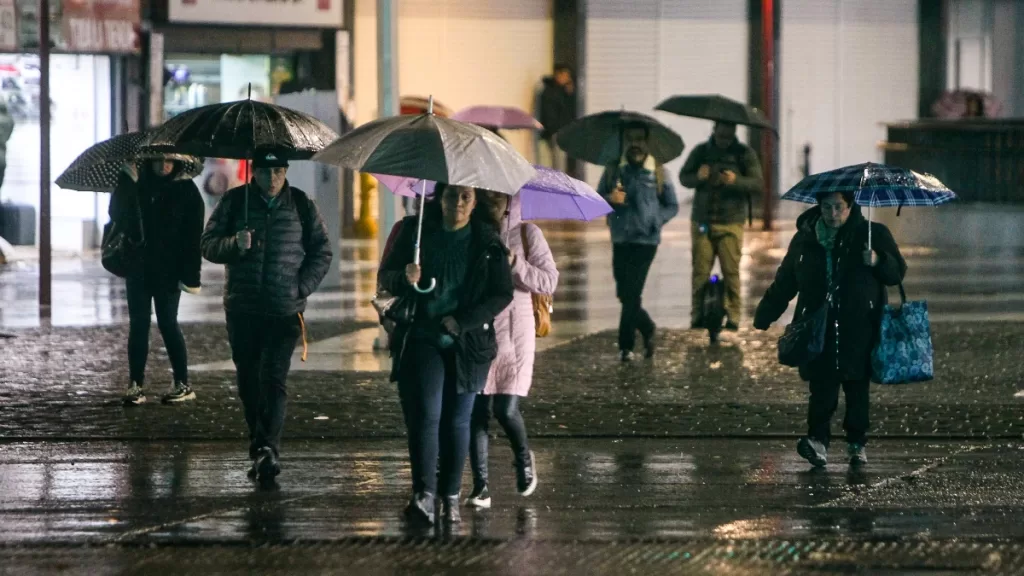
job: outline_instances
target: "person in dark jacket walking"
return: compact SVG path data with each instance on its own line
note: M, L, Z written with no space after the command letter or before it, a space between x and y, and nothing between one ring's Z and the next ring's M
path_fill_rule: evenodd
M540 93L537 116L543 127L539 136L538 149L539 156L538 162L543 165L563 172L567 170L567 156L558 146L554 139L554 134L576 118L576 98L571 68L565 65L559 64L554 67L554 74L543 79L543 88Z
M188 382L186 344L177 319L181 291L199 294L201 261L200 242L206 208L197 187L182 171L183 165L176 160L150 159L141 161L141 169L133 163L126 166L120 173L108 207L109 216L137 239L145 238L140 266L126 277L126 285L129 319L128 353L130 385L123 398L125 406L139 405L148 401L144 389L152 309L155 305L158 326L172 367L173 379L170 392L162 397L163 403L179 403L195 399L195 394Z
M244 185L228 191L212 215L202 236L202 255L211 262L227 265L227 279L224 298L229 341L250 440L249 455L253 462L249 477L270 483L281 471L278 459L287 403L286 382L294 349L299 338L305 340L303 314L307 297L315 291L329 270L333 255L326 227L313 201L301 190L289 186L286 179L288 163L270 154L254 160L254 176L248 191L247 207Z
M708 281L716 256L720 263L726 291L725 308L727 316L726 329L731 331L738 330L742 306L740 284L740 270L745 222L749 216L751 196L763 190L763 178L761 166L756 154L751 148L736 139L736 124L717 122L711 139L698 145L689 156L680 173L680 182L685 187L695 189L691 217L692 263L691 302L691 329L707 328L702 317L703 288Z
M828 193L818 196L819 204L798 217L798 229L772 283L756 309L754 328L765 330L782 315L794 297L798 295L794 323L824 306L828 305L824 351L817 357L799 368L801 378L810 383L807 436L798 442L798 453L816 467L825 466L830 439L830 421L837 408L840 388L846 393L846 414L844 425L847 437L849 462L854 466L867 463L865 448L869 426L869 407L870 359L880 328L882 309L887 300L887 286L898 286L906 275L906 264L888 228L878 223L870 223L864 218L851 193ZM873 243L868 250L869 224Z
M397 382L408 435L413 495L405 513L410 519L431 522L435 519L435 497L441 501L441 514L447 522L459 522L459 498L463 470L470 443L470 421L476 395L485 388L491 363L498 354L494 320L512 301L515 290L508 253L500 239L495 221L482 195L471 187L436 185L435 198L424 206L422 267L413 263L417 229L415 217L406 218L390 253L381 266L378 284L396 296L415 299L413 322L397 325L390 340L393 365L391 380ZM438 282L430 294L419 295L412 287L431 277Z
M648 273L661 241L661 231L664 225L678 214L679 206L673 187L666 177L664 170L649 153L647 140L650 133L645 125L626 126L624 131L623 158L620 164L606 168L598 184L597 192L609 202L614 210L608 217L613 247L612 264L617 296L622 305L618 339L621 361L628 362L634 359L636 332L640 332L644 342L646 358L654 355L655 324L642 306L642 296Z

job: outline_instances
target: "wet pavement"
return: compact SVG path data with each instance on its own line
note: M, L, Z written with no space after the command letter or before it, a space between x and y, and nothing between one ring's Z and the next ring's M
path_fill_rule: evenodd
M703 333L685 330L689 311L689 224L679 220L668 229L644 296L661 329L656 359L624 366L616 361L613 329L619 313L611 278L607 231L603 225L545 225L563 278L556 300L555 336L540 341L534 387L523 411L538 454L541 488L529 500L515 496L510 459L500 437L491 451L495 509L469 514L455 530L416 530L404 524L399 513L408 492L402 421L386 355L371 350L378 332L370 306L377 250L369 243L346 242L339 265L340 281L321 290L309 303L310 361L293 360L283 474L278 490L258 491L245 479L244 424L234 387L220 301L224 273L209 265L202 296L181 299L196 404L125 409L117 402L127 378L124 362L127 320L122 283L103 272L93 257L56 261L54 320L40 325L36 307L35 264L31 259L0 269L0 328L17 336L0 343L0 574L68 572L109 573L456 573L460 574L787 573L1012 573L1024 570L1024 532L1018 520L1024 509L1024 399L1015 397L1024 382L1024 234L1017 223L1024 209L957 206L881 214L908 256L908 296L927 299L932 314L937 380L926 384L872 388L873 439L869 467L852 471L840 460L845 446L837 440L829 470L812 473L792 448L804 428L807 390L793 371L774 362L779 327L765 334L744 329L712 347ZM770 281L793 231L791 218L774 233L749 232L742 266L747 315ZM170 383L169 366L154 327L149 374L154 397Z

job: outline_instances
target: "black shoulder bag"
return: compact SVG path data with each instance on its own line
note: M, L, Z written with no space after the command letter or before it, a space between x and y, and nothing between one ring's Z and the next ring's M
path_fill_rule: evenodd
M138 217L139 235L139 241L132 240L129 227L113 219L105 225L101 243L101 264L108 271L118 277L125 278L133 271L141 267L145 242L145 235L140 200L136 192L134 200Z

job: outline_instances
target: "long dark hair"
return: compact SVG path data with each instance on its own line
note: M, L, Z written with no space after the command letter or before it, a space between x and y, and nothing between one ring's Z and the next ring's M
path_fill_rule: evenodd
M494 217L491 208L491 201L488 194L483 189L475 188L476 205L470 217L470 222L475 225L484 225L496 233L499 229L500 223ZM442 197L448 184L438 182L436 186L432 197L428 197L424 207L424 221L440 227L443 222Z

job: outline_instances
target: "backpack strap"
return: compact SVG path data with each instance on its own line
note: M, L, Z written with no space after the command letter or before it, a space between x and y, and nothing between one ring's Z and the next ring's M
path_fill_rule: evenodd
M525 223L520 225L520 234L526 260L529 262L529 253L530 255L529 244L527 238L526 226Z
M302 242L304 249L309 246L311 239L311 234L313 226L311 201L307 195L299 189L293 187L290 188L291 194L300 222L302 229ZM241 191L230 199L233 203L230 209L232 214L232 229L239 218L243 217L242 211L244 210L246 189L242 188Z

